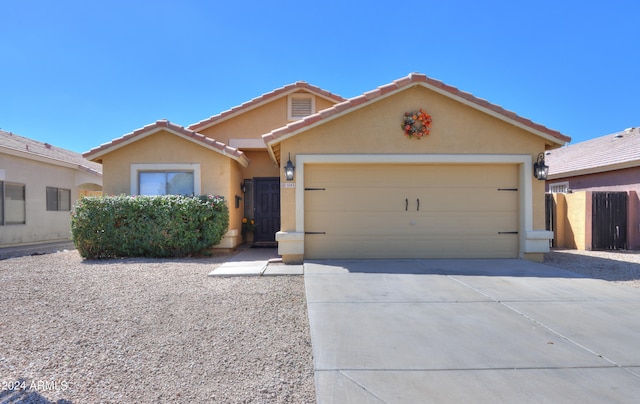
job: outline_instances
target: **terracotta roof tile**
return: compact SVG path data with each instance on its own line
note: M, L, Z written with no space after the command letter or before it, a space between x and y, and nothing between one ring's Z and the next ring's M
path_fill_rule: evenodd
M373 99L378 97L383 94L382 93L379 89L376 89L366 92L363 94L368 100Z
M244 153L236 148L228 146L214 139L209 138L204 135L171 122L167 120L159 120L154 123L142 127L91 150L82 155L87 158L96 158L108 152L121 144L152 131L165 128L201 143L206 146L212 147L218 150L223 154L227 155L237 160L242 163L248 163L248 160Z
M361 95L351 99L349 101L352 106L356 106L367 102L368 100L366 96L362 95Z
M636 127L560 148L548 151L545 157L546 163L549 167L549 176L557 178L565 176L579 175L586 172L601 172L631 166L640 166L640 128Z
M301 127L299 123L293 123L281 128L276 129L262 136L265 142L271 142L283 136L289 135L307 125L318 122L368 102L372 102L378 98L403 88L421 83L449 94L453 97L461 98L478 107L486 109L509 120L516 122L545 135L559 144L569 142L570 138L557 131L533 122L499 106L449 85L420 73L412 73L407 76L381 86L356 97L346 100L318 113L321 119L304 119L305 124Z
M0 150L4 148L48 159L78 166L79 169L101 176L102 174L102 164L92 162L84 158L81 154L45 143L17 135L6 131L0 130Z
M200 130L213 125L227 118L256 107L264 103L285 95L297 89L306 90L315 93L336 102L346 101L343 97L320 88L303 81L298 81L294 83L287 85L264 94L242 104L198 122L190 125L186 128L193 130Z

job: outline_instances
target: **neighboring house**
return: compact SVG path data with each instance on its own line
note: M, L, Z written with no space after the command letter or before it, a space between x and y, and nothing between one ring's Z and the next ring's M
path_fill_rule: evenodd
M102 187L101 165L85 160L80 154L0 130L0 247L28 245L49 242L70 240L70 211L74 203L80 196L101 191Z
M554 219L557 236L555 242L558 247L585 249L600 249L617 248L640 249L640 201L638 195L640 191L640 128L630 128L622 131L546 152L546 162L549 167L547 191L554 194ZM616 197L622 197L621 206L615 207ZM602 212L608 219L609 223L601 222ZM608 213L609 205L616 210ZM625 193L622 195L605 195L612 193Z
M276 241L286 264L320 258L525 258L540 261L553 235L545 229L544 182L533 178L533 162L541 152L564 145L570 138L422 74L413 74L348 100L305 83L296 83L266 94L240 106L185 128L166 121L159 121L85 153L86 158L103 164L105 193L161 193L170 192L217 193L228 199L231 214L230 229L220 248L232 248L240 243L241 217L253 215L256 221L256 241ZM409 112L432 120L430 134L418 138L405 136L405 123ZM295 169L291 181L284 176L287 167ZM419 129L418 123L407 128ZM171 181L179 177L178 186Z

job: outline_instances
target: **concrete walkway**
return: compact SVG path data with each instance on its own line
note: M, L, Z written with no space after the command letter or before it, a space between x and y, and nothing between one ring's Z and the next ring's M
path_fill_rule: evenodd
M556 268L521 260L450 260L348 261L307 261L304 266L318 403L541 403L570 403L637 402L640 395L640 290L589 278Z
M278 257L276 248L246 248L223 264L212 271L208 276L221 277L252 276L269 276L292 275L303 275L303 265L286 265L282 264L281 259Z

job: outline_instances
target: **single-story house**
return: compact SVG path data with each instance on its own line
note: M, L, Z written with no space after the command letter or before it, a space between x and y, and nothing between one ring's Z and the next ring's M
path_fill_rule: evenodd
M256 220L255 242L276 241L285 263L296 263L309 258L525 258L540 261L554 234L545 229L544 182L533 177L533 164L540 153L564 145L570 138L479 98L421 74L415 73L348 100L304 82L288 85L185 128L163 119L84 153L86 158L103 164L105 194L210 193L222 195L230 202L230 228L220 247L233 248L243 241L240 236L243 216Z
M102 188L102 165L87 160L78 153L0 130L0 247L10 247L60 241L69 241L71 237L70 222L70 211L74 203L80 196L100 192Z
M550 226L556 233L555 244L559 247L583 249L604 249L615 248L640 249L640 148L640 128L630 128L625 130L546 152L546 161L550 168L546 187L553 199L552 222ZM609 223L601 222L603 213ZM622 204L616 207L617 199ZM610 207L616 210L607 212Z

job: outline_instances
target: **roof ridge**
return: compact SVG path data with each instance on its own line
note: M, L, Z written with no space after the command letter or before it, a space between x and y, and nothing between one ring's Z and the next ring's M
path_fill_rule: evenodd
M101 145L86 152L82 155L86 158L90 157L141 135L157 128L166 128L177 132L198 142L217 149L223 154L235 156L238 159L249 161L245 154L237 148L227 145L212 138L210 138L200 133L172 122L167 119L160 119L152 123L144 126Z
M306 89L338 102L343 102L345 98L304 81L296 81L296 82L285 85L253 98L248 101L200 121L187 126L187 128L194 130L199 130L211 126L216 122L235 114L239 112L258 105L269 100L277 97L289 91L297 88L302 89Z
M530 128L543 133L563 142L570 141L570 138L556 131L534 122L502 107L480 98L476 97L470 93L462 91L439 80L433 79L422 73L414 72L406 76L375 88L362 94L348 99L322 111L273 130L263 136L264 142L269 142L298 130L306 126L327 118L370 101L409 86L424 84L450 94L451 96L461 98L482 108L487 109Z

